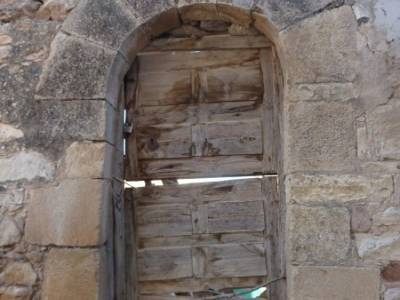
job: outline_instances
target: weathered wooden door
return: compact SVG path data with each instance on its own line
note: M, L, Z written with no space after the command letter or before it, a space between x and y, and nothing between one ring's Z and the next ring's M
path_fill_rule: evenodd
M127 177L134 180L167 179L247 175L276 173L275 125L273 98L273 62L271 44L260 36L246 37L223 37L207 36L193 42L168 40L155 43L139 55L135 66L128 77L134 83L127 89L128 105L128 118L134 129L128 140L129 171ZM268 263L271 248L272 222L270 204L277 200L275 178L260 177L252 179L203 184L149 186L132 191L134 210L135 248L139 299L157 300L167 296L207 295L209 287L218 290L236 287L252 287L266 280L270 267Z

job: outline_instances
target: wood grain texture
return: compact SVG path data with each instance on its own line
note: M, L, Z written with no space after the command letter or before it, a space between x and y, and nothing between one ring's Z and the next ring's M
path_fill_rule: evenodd
M264 36L234 36L225 34L223 35L216 35L206 36L199 38L173 38L157 39L144 49L143 52L165 51L178 50L198 50L221 49L235 49L264 48L272 46L271 42L267 40Z

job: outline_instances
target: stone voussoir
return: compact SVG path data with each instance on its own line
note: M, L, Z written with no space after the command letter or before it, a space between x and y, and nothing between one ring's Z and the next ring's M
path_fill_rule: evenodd
M135 11L127 4L123 1L119 0L82 0L69 16L63 24L63 30L67 32L81 36L114 49L118 49L130 31L137 26L138 18L134 15Z
M106 91L107 72L117 52L90 42L84 39L62 33L58 33L52 43L50 54L40 78L36 91L35 99L54 99L63 100L86 99L105 99Z

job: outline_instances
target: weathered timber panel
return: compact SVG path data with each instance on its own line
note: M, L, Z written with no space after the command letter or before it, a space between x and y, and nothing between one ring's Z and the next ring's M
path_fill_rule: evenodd
M263 183L264 178L256 179L233 180L224 182L180 185L150 186L132 190L136 215L135 219L138 271L138 278L142 296L146 294L166 296L163 292L204 291L206 286L233 287L246 286L253 282L258 282L267 276L267 270L265 242L266 231L265 214L265 193ZM183 281L188 285L183 287Z
M265 86L269 89L272 60L266 58L266 47L270 47L268 42L261 42L260 37L250 37L251 42L243 38L242 45L248 46L235 49L216 47L220 50L207 50L195 51L179 48L180 51L145 51L139 55L137 60L138 70L133 119L135 131L129 138L128 147L136 147L135 151L128 150L128 154L135 153L136 157L130 157L132 169L128 173L132 179L245 175L274 172L276 167L272 152L274 142L272 100L266 93ZM207 42L215 37L208 37L203 40ZM234 37L235 42L239 41L242 37Z

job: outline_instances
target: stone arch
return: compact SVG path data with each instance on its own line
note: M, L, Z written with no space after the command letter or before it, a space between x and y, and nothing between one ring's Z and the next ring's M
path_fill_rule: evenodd
M328 59L323 67L322 62L329 54L330 43L329 38L324 42L325 48L310 47L310 58L296 51L303 45L300 38L305 37L301 30L314 30L314 25L308 26L307 22L300 27L291 27L292 24L329 8L330 1L322 1L318 4L310 4L306 8L294 7L291 15L286 12L285 7L273 11L274 5L268 4L256 5L257 1L189 1L162 1L82 0L65 22L53 42L50 55L37 87L36 98L43 100L65 100L66 105L78 100L84 105L89 105L96 119L101 120L95 134L89 135L88 139L105 141L112 146L112 151L103 162L104 166L121 166L110 170L104 177L105 181L113 183L113 200L106 189L102 190L103 211L97 216L99 225L99 234L102 238L89 245L100 247L106 242L106 256L102 251L98 262L92 266L99 272L108 268L112 271L112 249L108 247L112 238L108 229L111 225L111 202L121 202L121 183L114 178L123 178L121 163L121 138L116 132L122 132L120 93L120 85L137 52L142 48L154 37L178 25L180 21L179 12L185 11L195 17L201 17L201 13L214 14L216 18L226 18L234 22L251 22L275 44L282 65L285 90L281 97L304 97L294 101L302 101L314 97L324 97L328 94L338 92L347 95L354 79L352 69L346 66L354 54L348 45L353 43L344 39L340 45L347 55L341 56L334 54L334 58L339 58L339 65L335 59ZM351 7L338 8L340 16L323 16L321 22L329 21L331 25L344 30L356 31L353 22L346 21L351 16ZM93 293L109 300L114 292L110 284L112 278L101 275ZM291 141L290 132L284 134L285 144L284 154L293 153L293 158L285 163L293 161L303 153L291 149ZM294 167L282 166L285 173L302 169L312 170L312 166L299 163ZM335 113L348 112L346 108L338 107ZM297 93L311 90L312 96ZM346 28L336 25L344 19ZM69 241L65 246L81 247ZM335 86L323 84L327 82L339 82ZM85 124L84 115L77 122ZM295 51L288 46L295 43ZM320 53L325 49L329 53ZM313 34L319 34L317 29ZM287 105L284 100L281 105ZM316 90L314 84L319 85Z

